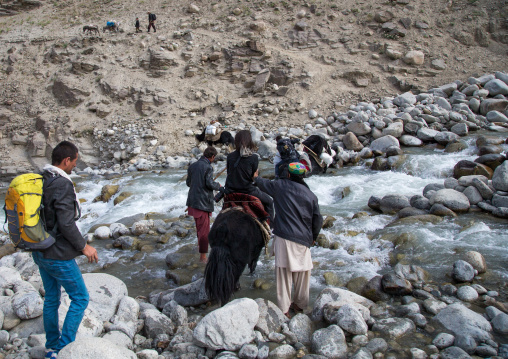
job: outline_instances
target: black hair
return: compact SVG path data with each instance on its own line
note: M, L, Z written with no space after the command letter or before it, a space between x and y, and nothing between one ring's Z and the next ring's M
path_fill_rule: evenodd
M241 150L243 148L252 150L256 150L256 146L252 140L252 138L251 134L249 130L240 130L235 136L235 146L237 150Z
M305 181L304 180L304 175L299 175L293 174L289 172L289 178L290 180L303 185L308 188L309 188Z
M204 151L203 156L208 159L210 159L212 157L217 155L217 150L212 146L208 146Z
M62 141L53 149L51 157L52 165L59 165L64 159L69 157L72 160L76 159L78 154L78 148L72 143L68 141Z

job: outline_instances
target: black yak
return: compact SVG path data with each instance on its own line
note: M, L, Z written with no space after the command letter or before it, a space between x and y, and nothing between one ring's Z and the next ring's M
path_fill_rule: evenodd
M218 215L209 233L209 244L211 249L204 273L206 293L211 300L217 300L223 305L227 303L239 285L239 279L245 268L248 264L251 274L255 270L261 251L265 244L263 234L257 222L248 214L240 210L231 209L222 212Z

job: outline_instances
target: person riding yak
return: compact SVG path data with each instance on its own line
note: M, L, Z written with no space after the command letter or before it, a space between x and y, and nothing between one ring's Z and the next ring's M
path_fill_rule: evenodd
M298 162L300 158L300 154L295 150L294 144L298 143L300 139L295 139L283 138L280 136L276 136L277 144L277 153L274 160L275 174L276 178L287 178L288 164L294 162Z

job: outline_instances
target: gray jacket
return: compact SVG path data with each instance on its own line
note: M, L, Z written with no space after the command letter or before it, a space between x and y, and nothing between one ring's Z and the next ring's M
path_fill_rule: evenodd
M318 199L310 189L303 185L287 179L280 179L276 181L271 181L257 176L255 181L260 189L273 197L276 212L273 231L274 234L287 240L310 247L319 234L323 221L319 208Z
M189 207L207 212L213 212L214 208L214 199L213 190L219 190L221 184L213 181L213 169L209 160L203 156L199 160L191 165L188 169L186 183L188 187L190 187L186 204Z
M86 247L86 241L80 232L76 225L75 211L76 207L76 198L73 185L69 180L63 177L59 176L48 185L46 180L43 185L43 194L44 216L48 232L53 230L56 225L56 242L47 249L43 251L44 258L60 260L70 260L82 254L82 250ZM53 175L46 170L43 174L44 180Z

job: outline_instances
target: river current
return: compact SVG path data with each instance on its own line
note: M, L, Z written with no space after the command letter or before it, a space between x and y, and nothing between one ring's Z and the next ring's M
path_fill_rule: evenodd
M508 282L508 247L507 220L493 217L482 212L470 213L454 218L446 218L438 224L391 224L397 216L375 214L366 206L371 195L382 197L394 193L410 196L420 194L428 183L443 183L445 178L452 175L454 164L463 159L472 160L476 158L475 137L467 137L469 148L462 152L449 154L433 147L403 149L407 157L403 166L394 171L378 172L372 171L366 166L361 166L332 169L325 175L312 177L306 180L310 188L318 196L322 214L334 216L336 220L333 227L321 231L337 249L313 247L311 251L315 267L312 272L311 289L311 302L326 285L323 275L328 272L334 274L338 285L345 285L350 279L360 276L370 279L374 275L383 273L399 260L406 264L416 264L427 270L433 280L439 283L450 281L449 275L453 264L467 250L476 250L483 254L488 266L484 284L496 290L498 282ZM160 172L141 172L130 174L114 180L107 180L102 177L82 177L74 175L79 197L86 201L82 204L83 217L77 224L84 234L99 224L109 224L125 217L140 213L158 213L164 218L177 218L185 213L185 204L188 190L182 178L187 171L183 169L171 169ZM173 284L165 278L166 267L165 255L190 243L196 244L196 261L198 257L195 232L183 239L175 237L151 253L145 253L135 261L125 259L134 256L135 251L125 251L105 246L112 241L105 240L92 242L99 250L100 263L91 265L79 258L84 272L95 271L100 267L107 273L117 276L127 284L131 296L141 295L146 296L153 290L170 288ZM261 255L255 274L241 276L242 290L235 296L262 297L275 301L274 259ZM112 199L107 203L92 201L100 194L102 186L113 183L120 184L120 191L133 192L132 196L115 206ZM409 235L413 240L396 249L389 239L402 234ZM269 290L254 290L253 283L257 277L273 284ZM268 174L274 167L264 160L261 164L261 175ZM353 219L353 214L363 211L372 214ZM224 161L214 165L216 173L226 165ZM226 178L224 174L217 180L223 184ZM213 215L214 219L221 209L217 206ZM6 191L2 188L0 195L2 202ZM0 219L3 223L5 217L2 210Z

